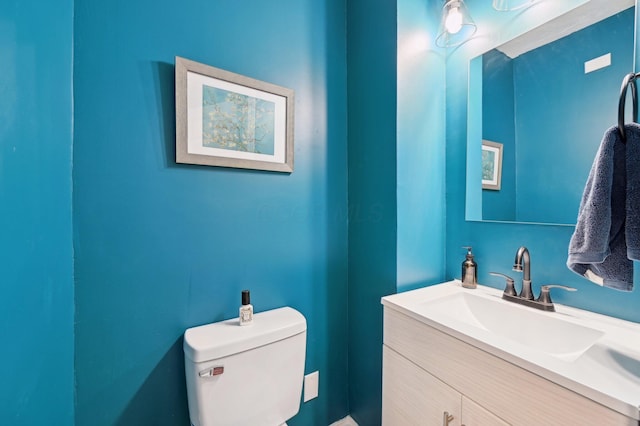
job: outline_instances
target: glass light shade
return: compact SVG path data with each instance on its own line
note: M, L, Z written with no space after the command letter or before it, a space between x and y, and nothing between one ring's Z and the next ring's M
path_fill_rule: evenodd
M500 11L511 11L520 9L528 6L532 4L535 0L493 0L492 4L494 9Z
M447 0L444 5L442 11L442 15L438 35L436 39L436 45L440 47L455 47L465 42L475 34L477 28L475 23L471 17L463 0Z

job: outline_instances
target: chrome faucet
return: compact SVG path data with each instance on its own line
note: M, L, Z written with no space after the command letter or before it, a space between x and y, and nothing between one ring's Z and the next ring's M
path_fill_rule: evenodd
M515 257L514 263L513 270L523 272L522 287L519 297L525 299L529 300L533 300L534 298L532 291L531 282L530 269L531 263L529 251L526 247L522 246L518 250Z
M576 291L576 289L571 287L560 285L543 285L539 296L536 300L533 295L531 284L531 275L530 271L531 263L529 251L526 247L521 246L516 253L513 270L523 272L522 287L519 296L515 289L514 280L510 277L500 273L490 272L490 275L505 277L506 285L502 298L505 300L546 311L556 311L550 296L550 288L559 288L569 291Z

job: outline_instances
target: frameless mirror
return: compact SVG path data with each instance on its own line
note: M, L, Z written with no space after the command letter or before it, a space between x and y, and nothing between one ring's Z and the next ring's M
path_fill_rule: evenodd
M467 187L466 220L496 221L574 225L576 220L579 204L589 171L604 132L617 123L617 110L621 82L625 75L634 70L634 33L635 9L633 0L610 0L605 2L593 0L565 14L471 60L469 72Z

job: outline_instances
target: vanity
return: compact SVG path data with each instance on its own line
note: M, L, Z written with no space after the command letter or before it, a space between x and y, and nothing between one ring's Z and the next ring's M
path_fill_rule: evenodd
M640 425L640 325L562 305L555 305L556 312L545 312L503 300L502 291L480 285L475 289L463 288L459 280L383 297L384 316L382 425L442 425L446 426L509 425Z

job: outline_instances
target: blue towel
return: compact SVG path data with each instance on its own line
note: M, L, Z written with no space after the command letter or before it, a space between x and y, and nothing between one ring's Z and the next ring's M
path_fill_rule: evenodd
M624 127L627 135L626 154L626 175L627 179L626 183L627 187L626 192L626 233L627 255L628 258L636 261L640 260L640 125L636 124L630 124Z
M632 123L625 126L626 144L622 143L617 127L610 128L604 135L590 172L580 205L577 224L570 242L567 266L573 271L598 284L619 290L629 291L633 289L633 260L640 260L640 125Z

